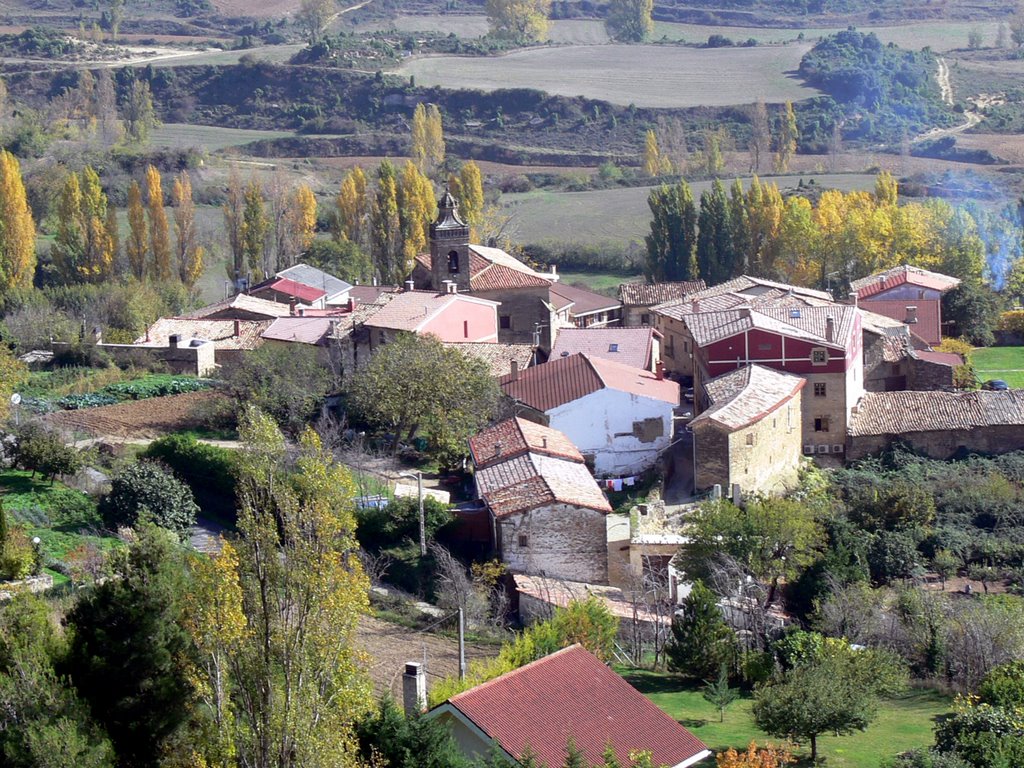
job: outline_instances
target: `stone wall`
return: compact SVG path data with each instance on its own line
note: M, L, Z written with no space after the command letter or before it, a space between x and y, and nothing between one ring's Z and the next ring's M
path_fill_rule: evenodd
M500 550L504 561L513 572L568 580L602 584L608 583L606 514L565 504L552 504L520 514L507 517L499 521Z
M211 376L215 372L216 354L214 344L209 341L196 346L182 346L156 347L126 344L114 344L102 343L96 344L96 348L106 353L115 363L123 365L138 365L148 360L162 362L173 374L203 377ZM72 345L65 342L54 342L51 346L54 352L58 353Z
M908 389L924 391L931 390L949 391L953 390L953 384L955 367L920 359L907 359L908 373Z
M476 292L471 293L472 297L500 302L497 312L499 318L498 343L534 344L536 326L540 324L540 346L546 352L550 351L552 340L551 333L552 315L545 304L548 300L550 290L546 287L500 290ZM508 317L510 328L501 328L501 317Z
M899 363L891 363L884 360L883 353L883 337L873 333L864 333L865 344L864 351L864 382L865 390L871 392L899 391L907 388L906 369Z
M663 336L661 352L666 371L681 376L694 376L694 364L692 354L693 343L689 333L683 322L660 314L654 314L655 327Z
M913 449L936 459L946 459L958 454L973 453L996 455L1024 449L1024 425L1001 425L967 430L919 432L894 435L851 436L848 440L847 460L855 460L880 453L894 443L901 442L907 444Z

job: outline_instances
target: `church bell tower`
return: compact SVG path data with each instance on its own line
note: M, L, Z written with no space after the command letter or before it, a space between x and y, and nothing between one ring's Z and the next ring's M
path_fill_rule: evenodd
M470 230L458 215L458 203L447 188L438 205L438 217L430 226L430 245L432 276L432 288L436 291L442 291L444 281L454 281L460 292L470 292L469 242Z

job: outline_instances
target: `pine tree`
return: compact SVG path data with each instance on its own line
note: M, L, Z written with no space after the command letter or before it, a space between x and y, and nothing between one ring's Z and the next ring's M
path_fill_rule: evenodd
M705 679L719 670L721 664L731 660L734 652L735 640L732 630L725 624L713 593L699 580L694 582L690 591L672 622L672 637L666 649L670 670L695 679Z
M791 102L786 102L785 109L781 122L778 139L778 147L775 159L775 169L779 174L789 171L790 162L796 151L799 138L799 133L795 113Z
M334 237L339 242L347 240L361 247L365 246L366 232L366 222L368 215L367 181L365 174L360 166L356 166L344 178L336 201L337 211L337 226Z
M132 181L128 194L128 207L129 237L126 249L126 253L131 273L140 281L145 277L146 261L149 249L149 242L145 219L145 212L143 206L141 189L137 181Z
M720 722L724 722L724 713L726 708L739 697L739 692L735 689L730 687L729 682L728 667L724 663L720 665L717 680L706 682L703 692L703 698L717 708L720 714Z
M245 263L256 281L262 280L265 275L264 261L267 237L270 229L270 223L265 210L265 204L262 187L257 179L252 179L246 187L244 194L244 206L242 220L242 249Z
M402 256L402 245L397 194L396 170L390 161L384 160L378 168L378 180L370 217L370 233L371 251L376 272L383 284L398 284L404 277L404 264Z
M567 741L566 750L567 756L562 768L589 768L584 755L582 751L578 749L572 736L570 736Z
M645 143L642 159L642 165L644 173L650 177L656 177L661 171L662 166L656 133L652 128L646 132Z
M730 235L728 202L722 182L716 179L712 187L701 195L698 228L699 233L696 246L698 267L701 276L710 286L722 282L732 275L734 267L734 257Z
M171 279L171 249L168 224L164 203L160 172L150 164L146 169L146 178L151 259L148 272L152 279L161 282Z

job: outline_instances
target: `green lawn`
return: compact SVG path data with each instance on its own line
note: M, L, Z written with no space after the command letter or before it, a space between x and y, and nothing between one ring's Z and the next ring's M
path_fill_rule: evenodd
M38 476L33 478L30 472L18 470L2 470L0 474L0 492L5 510L13 523L24 525L30 537L40 537L42 549L47 558L61 559L70 551L88 541L104 549L115 546L118 539L104 535L95 501L85 494L70 488L56 481L52 484Z
M642 277L639 273L631 275L607 272L574 272L560 271L560 282L569 285L580 285L591 291L617 297L619 285L623 283L635 281Z
M932 744L935 719L951 710L951 699L936 692L928 690L913 690L902 696L882 703L876 719L866 731L847 736L823 736L819 738L819 755L829 768L877 768L881 760L907 750ZM748 695L735 702L727 709L723 723L718 722L718 711L703 698L700 689L666 674L630 670L621 672L627 680L662 709L678 720L714 751L721 751L729 747L744 748L751 740L780 742L757 729L751 717L752 700ZM797 755L806 754L801 750L796 750Z
M971 356L980 382L992 379L1003 379L1013 388L1024 388L1024 347L988 347L990 348L976 348Z

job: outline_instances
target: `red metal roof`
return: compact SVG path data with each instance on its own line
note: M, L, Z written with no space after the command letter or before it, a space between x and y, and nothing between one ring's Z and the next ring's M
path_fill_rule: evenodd
M289 278L276 278L267 281L253 288L252 293L258 294L263 291L270 290L308 302L314 302L326 296L326 292L320 289L305 285Z
M707 752L707 747L681 725L661 710L593 655L577 644L453 697L446 703L467 718L517 760L529 746L540 765L559 766L565 762L567 741L571 737L588 765L600 765L605 747L610 744L622 765L630 765L630 751L651 751L653 765L675 766L691 761Z

